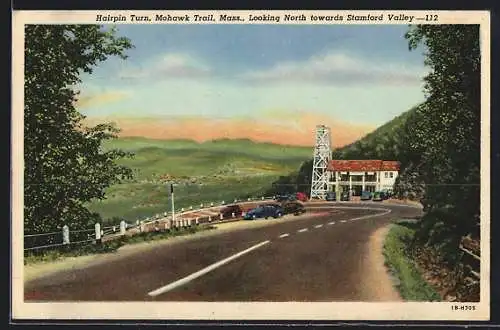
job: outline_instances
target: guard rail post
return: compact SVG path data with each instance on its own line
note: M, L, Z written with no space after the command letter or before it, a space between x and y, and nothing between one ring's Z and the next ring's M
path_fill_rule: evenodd
M62 229L63 240L63 244L66 245L70 244L70 235L69 228L66 224Z
M122 220L120 223L120 235L125 235L126 231L126 228L125 221Z
M101 244L101 228L99 223L96 223L95 226L95 232L96 242L97 244Z

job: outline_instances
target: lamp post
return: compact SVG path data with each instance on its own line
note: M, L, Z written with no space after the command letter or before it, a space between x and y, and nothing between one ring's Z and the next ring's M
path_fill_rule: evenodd
M171 200L172 216L172 220L173 222L175 221L175 217L174 200L174 190L173 183L170 184Z

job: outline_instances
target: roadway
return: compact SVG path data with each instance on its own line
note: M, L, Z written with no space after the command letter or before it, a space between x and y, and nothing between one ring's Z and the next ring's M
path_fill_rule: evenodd
M66 270L35 279L25 284L25 300L56 301L375 301L379 300L374 286L370 267L366 260L371 248L370 240L374 232L390 223L394 219L417 216L421 213L420 209L403 206L372 202L368 203L330 203L344 208L336 209L313 209L298 217L290 216L280 219L259 220L247 225L238 223L233 230L213 230L207 235L200 233L171 244L156 243L132 253L114 255L106 257L105 262L96 262L83 268ZM386 210L360 209L358 207L370 207L383 208ZM256 222L267 222L260 226Z

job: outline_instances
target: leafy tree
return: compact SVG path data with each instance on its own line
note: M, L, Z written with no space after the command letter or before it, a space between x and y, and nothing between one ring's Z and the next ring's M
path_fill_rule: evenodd
M24 116L24 224L26 233L44 232L59 229L65 224L73 228L80 228L98 220L99 216L88 211L84 204L93 199L103 199L105 188L124 179L130 178L132 173L130 169L116 164L116 160L131 155L119 150L104 151L101 147L102 141L116 137L118 129L111 124L101 124L94 127L86 127L83 123L84 116L75 109L78 93L75 86L81 82L80 76L83 72L91 74L95 65L113 55L125 58L124 51L132 47L130 41L123 37L117 37L115 29L104 30L100 25L28 25L25 31L25 93Z
M469 234L478 236L478 228L480 201L479 196L480 170L480 58L479 25L418 25L410 28L406 36L411 50L423 44L426 50L425 63L431 68L431 72L425 78L425 91L427 95L425 103L417 109L415 116L406 125L406 146L409 157L418 168L418 180L425 183L425 192L422 202L427 212L420 235L424 240L433 239L439 226L440 244L456 245L461 236Z

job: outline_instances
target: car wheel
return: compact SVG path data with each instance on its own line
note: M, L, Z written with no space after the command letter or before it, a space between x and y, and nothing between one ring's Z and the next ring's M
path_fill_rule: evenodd
M256 215L253 215L252 218L255 219L256 219Z
M281 213L278 213L278 216L277 214L278 218L283 216L282 215Z

